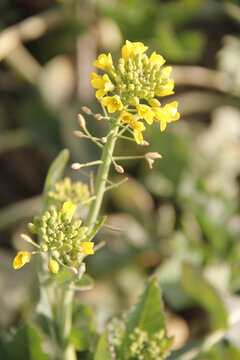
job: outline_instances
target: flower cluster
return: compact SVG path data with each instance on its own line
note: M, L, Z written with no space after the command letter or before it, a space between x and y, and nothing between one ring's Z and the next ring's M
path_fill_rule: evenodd
M147 332L142 330L138 328L135 328L133 333L130 336L131 341L130 350L130 360L162 360L169 356L169 352L166 349L172 344L173 338L168 338L166 335L164 330L161 330L150 337Z
M164 131L167 123L178 120L180 115L177 110L178 102L174 101L162 107L160 102L154 96L161 97L173 94L174 80L169 78L170 74L172 70L171 66L162 67L165 62L162 56L153 52L149 58L145 53L148 48L140 42L134 42L126 41L126 43L122 48L122 57L119 59L117 68L114 67L111 54L106 55L104 54L99 55L98 59L94 61L93 65L106 72L103 76L93 73L91 75L91 84L96 90L96 97L101 100L103 105L108 109L109 113L120 112L121 119L133 132L134 137L137 144L141 144L143 140L142 131L146 130L143 122L138 120L144 119L150 126L154 121L160 123L160 130Z
M61 267L68 268L73 273L77 273L85 255L94 254L93 247L94 243L89 240L86 235L88 228L81 226L82 222L80 219L74 220L73 217L76 209L76 205L69 201L63 203L61 211L54 209L45 212L43 216L34 218L34 223L29 223L29 230L33 233L38 235L40 242L38 246L31 238L24 234L21 234L23 238L35 245L38 249L35 253L41 252L44 253L48 253L49 257L48 265L49 269L52 273L57 273ZM14 269L19 269L31 260L31 253L24 251L20 251L15 258L13 264Z
M48 192L48 196L49 200L53 201L60 205L61 207L64 202L69 201L73 202L75 204L80 204L89 205L90 203L90 193L89 189L88 184L85 184L80 181L73 183L71 179L72 178L66 177L65 178L55 183L54 188Z

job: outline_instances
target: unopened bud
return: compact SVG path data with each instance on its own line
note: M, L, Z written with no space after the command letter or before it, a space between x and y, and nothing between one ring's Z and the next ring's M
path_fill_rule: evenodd
M80 109L82 109L82 111L88 115L92 114L91 110L87 107L84 106Z
M82 128L86 127L86 122L84 118L81 114L78 114L78 121L81 127L84 127Z
M161 105L161 103L156 99L149 99L148 102L150 106L155 107L160 107Z
M99 114L95 114L95 118L98 120L101 120L102 119L102 115L98 113Z
M74 275L78 274L78 270L74 267L70 267L69 269L70 273Z
M79 163L73 163L71 166L72 169L75 170L79 170L81 168L81 164Z
M140 145L143 146L149 146L149 142L145 140L143 140Z
M120 58L118 62L120 64L124 66L125 64L125 60L122 58Z
M48 250L48 246L46 244L42 244L44 245L41 245L41 251L43 252L47 252Z
M50 259L48 263L48 267L50 271L54 274L57 274L59 270L59 265L57 261L52 259Z
M73 131L73 134L78 137L81 138L83 138L85 136L83 132L79 131Z
M122 166L118 165L117 166L116 164L115 169L117 172L122 174L123 172L124 174L124 170Z
M36 227L33 223L29 223L28 226L29 231L34 234L38 232L37 231Z
M139 104L139 100L138 97L134 96L136 97L131 97L130 101L131 105L135 106Z
M101 140L102 143L105 144L106 144L107 140L107 137L102 137Z
M125 72L125 69L123 65L121 64L119 64L118 67L119 72L122 74L126 73Z

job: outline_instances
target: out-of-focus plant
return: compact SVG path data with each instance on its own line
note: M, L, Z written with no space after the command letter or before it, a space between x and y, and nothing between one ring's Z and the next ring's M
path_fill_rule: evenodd
M18 270L30 262L32 256L41 254L38 275L40 282L40 312L42 327L48 342L47 352L52 359L76 359L76 350L83 350L75 333L75 341L71 340L73 321L73 298L76 290L85 291L93 286L91 278L86 274L85 257L92 254L101 247L101 243L94 245L95 234L103 227L106 217L98 218L105 192L120 185L112 182L109 178L110 167L112 163L117 173L124 174L124 169L118 161L144 158L152 170L154 161L162 157L158 152L147 152L142 155L115 156L114 151L117 140L132 141L144 147L149 145L141 133L145 130L143 119L150 126L155 122L160 123L160 130L164 131L168 123L178 120L180 115L177 110L178 102L174 101L163 106L157 98L173 94L174 80L169 78L172 68L168 66L164 67L165 59L154 51L149 58L145 53L148 48L139 42L133 43L128 40L122 48L122 56L115 68L111 54L100 54L93 64L105 73L102 75L91 73L91 83L102 106L103 114L95 114L87 107L82 108L85 113L94 116L96 121L106 121L108 128L106 136L100 138L92 135L83 116L79 113L78 120L82 130L73 132L79 138L88 138L103 151L101 159L85 163L72 163L72 169L81 171L91 166L99 165L91 196L87 185L79 182L74 184L69 178L61 179L69 153L64 150L53 163L47 176L44 191L44 210L41 217L35 217L33 222L28 224L29 231L39 238L36 242L26 234L21 235L22 239L34 246L34 251L19 251L13 262L14 269ZM169 354L169 347L174 339L167 337L165 319L162 307L160 290L157 279L153 278L149 283L138 304L124 318L113 320L108 326L98 341L93 356L88 346L84 348L94 360L111 358L128 359L165 359ZM11 352L10 346L18 342L22 335L18 332L10 343L4 346L2 350L5 357L14 358L19 351L16 346ZM84 224L77 214L77 206L90 205ZM40 346L40 340L35 330L25 327L22 331L25 337L36 335L36 346ZM85 335L87 344L91 333ZM39 352L39 358L44 357L43 353Z

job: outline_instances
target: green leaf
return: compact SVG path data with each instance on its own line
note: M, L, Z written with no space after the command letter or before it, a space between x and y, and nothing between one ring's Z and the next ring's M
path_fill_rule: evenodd
M128 351L129 346L130 342L130 336L134 331L135 328L138 328L148 333L149 338L156 333L162 329L166 331L165 317L163 311L163 303L162 303L160 286L156 277L154 277L148 284L138 303L131 311L126 314L126 330L124 340L124 352Z
M94 360L112 360L113 358L112 356L113 354L110 349L112 348L112 345L109 343L108 338L108 333L106 329L101 336L98 343L95 354L94 355Z
M51 165L48 171L45 182L44 187L43 193L45 202L47 201L47 197L48 191L52 189L56 181L60 180L66 167L69 160L70 154L69 150L67 149L63 149L54 160Z
M0 358L4 360L51 360L47 355L43 353L41 347L42 339L37 330L33 328L26 324L16 332L12 339L8 343L4 344L0 347Z
M89 275L85 274L84 274L80 280L73 282L75 283L71 285L70 288L74 290L83 291L92 289L94 285L94 281L93 280Z
M181 282L185 290L194 300L202 305L209 313L211 320L211 324L213 329L223 328L226 329L227 327L227 312L225 307L219 295L213 286L208 283L205 279L202 274L198 269L191 265L184 263L182 270L182 277Z

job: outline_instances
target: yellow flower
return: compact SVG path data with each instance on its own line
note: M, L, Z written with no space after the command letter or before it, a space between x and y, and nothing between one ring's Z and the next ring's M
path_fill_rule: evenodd
M127 111L128 110L123 110L121 113L121 120L125 123L129 123L129 127L134 130L133 131L134 138L137 144L141 144L143 140L143 137L141 132L145 130L145 127L143 123L137 120L135 116Z
M133 43L127 40L125 45L122 48L122 56L125 61L130 57L133 57L140 53L142 54L143 53L149 48L145 46L144 45L144 44L140 42L133 42Z
M99 55L97 60L94 61L93 64L96 67L102 70L108 71L111 68L113 68L113 64L112 57L110 53L107 54L109 55L103 54Z
M156 54L155 50L150 57L149 59L149 63L153 63L153 65L157 65L162 66L165 62L166 61L161 55L157 54Z
M161 77L164 78L168 78L170 75L172 71L172 67L171 66L167 66L162 69L161 70Z
M180 118L180 114L177 111L178 102L176 101L173 102L169 104L167 104L163 107L160 107L152 108L155 114L155 118L153 119L157 122L160 122L160 130L163 131L165 130L166 126L166 124L179 119Z
M14 259L13 263L13 267L14 269L18 269L22 268L25 264L30 262L31 256L31 254L29 252L25 251L21 251L19 252L18 252L16 257Z
M90 254L94 254L94 250L93 249L94 243L92 242L83 242L82 244L81 242L81 246L80 244L83 253L88 255Z
M120 97L117 95L116 95L112 97L108 96L103 98L102 103L103 105L107 107L109 112L112 113L113 113L117 110L121 111L123 107Z
M110 80L107 74L105 74L102 76L100 76L94 73L91 74L91 79L92 79L91 83L94 88L98 89L96 92L96 96L98 99L101 98L106 95L108 91L112 91L116 88L115 87Z
M155 114L148 105L138 104L140 105L136 105L137 112L140 118L142 118L146 120L149 125L151 125L153 123L153 119Z
M64 201L62 208L61 213L64 214L67 212L71 215L71 217L73 216L76 210L76 205L70 201L66 201L65 203Z
M50 259L48 262L48 267L50 271L54 274L57 274L59 270L60 266L59 268L59 264L56 260Z
M127 111L128 110L125 110L121 111L121 119L124 123L128 123L132 120L136 120L135 116Z
M156 95L160 97L174 94L173 87L174 89L174 79L170 79L167 83L167 84L162 87L163 88L162 91L154 93L156 94Z

